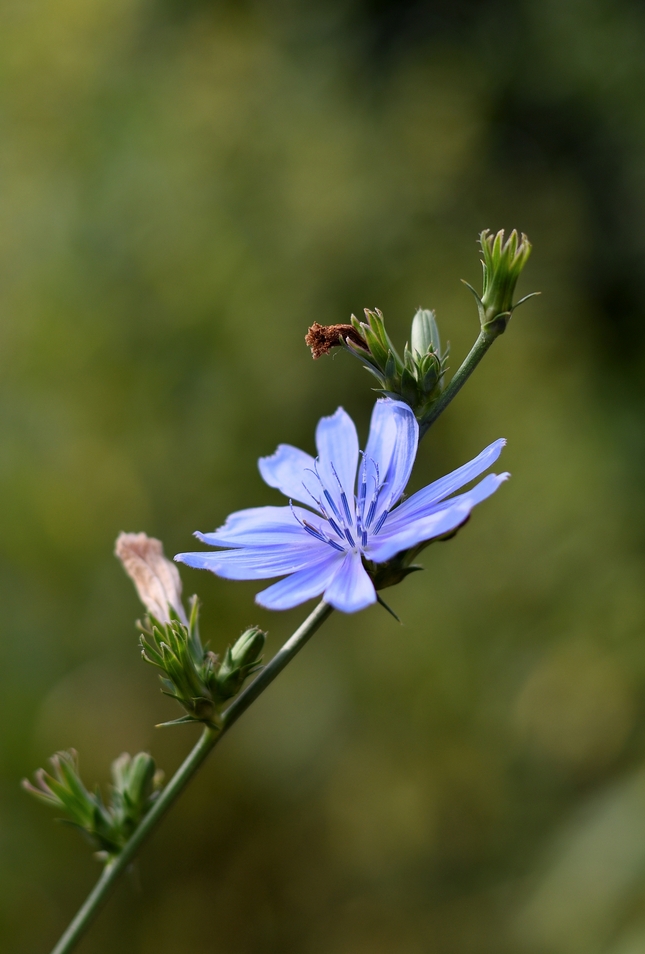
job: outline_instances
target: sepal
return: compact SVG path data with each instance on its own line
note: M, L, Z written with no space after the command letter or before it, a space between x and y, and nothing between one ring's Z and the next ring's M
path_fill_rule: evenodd
M363 558L363 564L377 591L398 584L410 574L425 569L413 562L421 552L432 543L446 541L453 538L470 518L469 514L458 527L441 536L435 537L402 551L386 562L378 563Z

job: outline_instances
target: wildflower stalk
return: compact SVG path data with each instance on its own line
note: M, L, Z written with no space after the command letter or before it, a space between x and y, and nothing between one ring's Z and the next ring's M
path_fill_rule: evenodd
M92 891L50 954L69 954L89 927L108 897L122 873L128 868L142 845L185 788L215 746L226 732L273 681L313 635L334 610L322 600L302 624L255 679L221 715L221 728L205 726L200 738L190 753L163 790L118 856L106 864L102 874Z
M221 715L218 724L205 724L201 737L173 777L162 791L119 854L109 859L97 883L50 954L69 954L90 926L122 874L131 864L139 849L179 796L224 734L273 681L333 612L333 607L323 600L319 604L258 675ZM430 427L457 394L503 329L496 327L485 327L483 321L481 331L473 347L452 379L419 422L419 440L425 435ZM160 585L167 601L174 607L175 590L180 605L179 581L173 578L169 580L161 579ZM134 569L149 558L149 554L138 552L147 541L128 537L124 542L138 547L134 557L140 557ZM144 604L148 595L149 583L147 575L140 583L144 590ZM158 561L163 560L161 551L153 553L157 572L155 581L159 575Z

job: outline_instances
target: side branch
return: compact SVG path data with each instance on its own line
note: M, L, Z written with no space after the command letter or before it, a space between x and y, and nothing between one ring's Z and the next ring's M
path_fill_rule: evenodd
M488 334L482 330L466 358L441 395L433 405L427 416L420 422L419 439L425 436L430 427L436 420L461 389L484 356L497 336Z
M222 715L222 727L218 729L206 726L193 749L164 789L118 856L107 864L95 886L50 954L69 954L87 930L106 901L119 878L130 864L141 846L174 803L223 735L262 693L308 641L333 611L333 607L322 600L308 617L249 686L244 690Z

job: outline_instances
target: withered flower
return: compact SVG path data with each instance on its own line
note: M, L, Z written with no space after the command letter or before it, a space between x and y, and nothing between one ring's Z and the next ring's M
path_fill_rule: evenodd
M364 339L354 326L350 324L342 324L324 325L314 322L305 336L305 342L310 347L314 360L329 353L332 348L346 344L348 339L357 346L367 351L368 347Z
M163 623L170 623L170 607L185 626L188 622L181 599L182 583L176 566L164 556L162 542L141 532L137 534L133 533L120 533L115 545L115 554L134 583L141 600L151 615Z

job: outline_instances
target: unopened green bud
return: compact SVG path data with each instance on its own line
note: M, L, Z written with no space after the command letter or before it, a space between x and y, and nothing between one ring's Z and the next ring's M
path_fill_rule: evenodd
M87 830L91 827L94 816L96 804L95 798L85 787L79 776L77 752L73 749L58 752L49 759L52 768L52 774L47 773L43 768L36 770L35 777L36 785L32 785L26 778L22 780L22 787L39 800L54 807L65 815L66 819L80 828Z
M240 636L231 649L231 656L234 663L239 666L256 665L261 656L264 646L266 638L266 634L257 627L251 627Z
M125 752L112 763L113 785L109 800L104 801L98 786L93 792L88 791L80 778L76 751L57 752L50 760L54 772L50 775L40 768L35 774L36 786L23 779L23 787L31 794L62 813L65 821L78 829L87 837L102 859L106 860L119 853L156 798L161 786L161 775L156 769L155 762L148 753L140 753L133 758Z
M115 791L121 792L126 800L133 806L142 804L152 795L155 788L155 782L156 766L155 761L149 753L142 752L132 757L128 753L124 753L112 763L112 773Z
M266 634L256 627L252 627L243 633L232 647L228 647L221 665L216 675L217 692L220 699L225 700L237 694L248 676L260 669L261 656L266 638Z
M216 728L221 726L220 713L222 704L240 690L246 678L258 669L266 634L254 626L242 634L232 647L228 648L221 663L218 656L202 644L199 634L199 601L193 597L188 626L176 619L164 624L148 620L150 627L141 624L142 659L160 670L161 691L177 701L184 709L186 714L178 719L161 724L165 726L201 722Z
M434 311L426 309L419 309L412 320L411 337L410 341L412 352L421 357L431 352L440 353L440 338Z
M493 235L489 234L489 230L484 230L479 237L482 252L483 288L481 296L468 284L478 303L482 331L494 337L504 332L514 309L536 293L526 296L518 302L512 303L517 282L531 252L532 247L525 234L519 235L514 229L506 241L504 229Z
M317 325L312 327L307 338L315 357L326 352L322 345L331 335L334 344L341 344L351 353L360 359L364 366L378 381L380 386L377 390L383 395L407 403L421 420L426 413L428 407L441 393L448 355L447 348L442 354L438 328L433 311L419 308L412 322L410 345L406 345L402 358L387 333L384 316L380 310L365 309L365 321L361 322L353 315L350 325L322 327ZM338 338L337 328L343 328L343 334Z
M149 753L142 752L132 757L127 752L120 755L112 764L113 788L110 809L114 828L120 842L124 843L137 826L157 796L161 787L163 774L158 771L154 760Z

